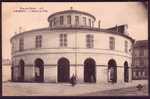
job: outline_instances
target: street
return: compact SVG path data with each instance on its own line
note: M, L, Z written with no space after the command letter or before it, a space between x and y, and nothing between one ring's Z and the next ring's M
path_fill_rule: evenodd
M137 90L137 88L136 87L132 87L126 88L116 89L104 91L100 91L89 93L87 93L80 96L147 96L148 94L148 88L147 90L148 86L146 85L144 85L143 89L141 91Z
M3 88L2 86L3 92L3 96L104 96L113 95L117 96L124 95L136 95L140 96L147 95L148 93L148 82L149 81L145 80L133 81L129 83L118 83L114 84L106 83L101 83L93 84L85 83L79 84L79 83L73 87L72 86L70 83L36 83L14 82L6 81L8 82L3 82ZM137 85L140 84L144 85L143 89L141 91L137 91L137 89L135 86Z

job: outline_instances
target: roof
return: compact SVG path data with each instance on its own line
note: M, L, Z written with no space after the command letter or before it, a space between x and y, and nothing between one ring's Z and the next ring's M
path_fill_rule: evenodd
M139 40L135 42L134 47L134 48L139 47L148 47L148 40Z
M120 25L118 26L116 25L115 27L107 28L107 30L117 31L121 33L124 33L125 29L125 27L129 27L128 26L127 24L122 24L124 25Z
M48 21L49 19L49 18L53 17L55 15L68 13L79 13L84 14L90 16L94 18L94 20L96 20L95 16L94 16L91 14L84 12L76 10L63 10L65 11L56 12L52 14L48 17Z

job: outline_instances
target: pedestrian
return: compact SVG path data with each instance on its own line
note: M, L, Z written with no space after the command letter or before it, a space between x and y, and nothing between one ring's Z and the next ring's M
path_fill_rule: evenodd
M114 68L111 67L110 70L110 78L112 85L114 82Z
M75 86L76 82L76 78L74 74L73 75L70 80L70 83L73 85L71 86Z

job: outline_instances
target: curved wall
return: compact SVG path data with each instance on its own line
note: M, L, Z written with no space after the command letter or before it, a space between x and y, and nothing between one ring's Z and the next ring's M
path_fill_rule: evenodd
M50 28L56 28L69 27L94 27L94 25L95 19L93 17L86 15L78 13L72 12L67 12L69 13L59 14L55 15L51 17L48 19ZM67 21L67 16L71 15L69 16L71 16L71 24L68 24ZM77 26L75 20L75 16L78 16L79 18L79 23ZM60 24L60 16L63 16L64 22L63 24ZM86 25L84 24L83 17L87 18L86 19ZM89 18L91 21L91 26L89 24ZM54 25L54 18L55 20L56 23ZM51 23L50 23L52 20L52 26L50 25Z
M71 77L74 72L75 74L75 69L77 69L77 74L80 82L83 82L83 78L84 62L87 58L91 58L95 60L96 64L96 72L97 82L107 82L108 77L108 62L110 59L114 59L116 61L117 65L117 69L118 81L123 81L124 79L124 62L127 61L130 69L129 70L129 74L131 78L131 72L130 74L131 68L131 63L132 59L131 54L130 52L126 53L125 54L124 47L124 41L128 41L128 50L129 50L132 44L131 40L123 36L113 34L109 33L95 31L87 30L71 30L67 29L69 30L52 30L54 31L46 30L39 31L33 32L35 31L31 31L28 33L23 33L12 38L11 43L14 44L14 47L12 55L12 59L14 63L15 69L15 75L16 80L20 73L19 72L18 65L20 60L23 59L25 63L25 80L28 81L33 81L34 79L35 73L34 62L37 58L41 58L44 62L44 81L47 82L57 82L57 63L60 58L64 57L68 59L70 63L70 75ZM61 48L59 42L59 36L62 32L63 33L67 34L68 40L68 47L64 48ZM91 33L94 37L94 48L86 48L86 35ZM42 48L35 48L35 39L36 35L42 35ZM114 37L115 39L115 50L110 50L109 47L109 37ZM23 37L24 39L24 51L19 52L19 38L20 38ZM77 41L76 45L75 46L75 41ZM74 48L77 46L77 49ZM77 67L75 67L76 65L77 63Z

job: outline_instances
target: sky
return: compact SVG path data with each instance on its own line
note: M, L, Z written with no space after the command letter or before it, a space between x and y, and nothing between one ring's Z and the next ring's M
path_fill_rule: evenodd
M74 3L68 2L49 2L44 3L40 2L21 3L17 2L18 3L12 2L3 2L2 5L2 58L6 59L7 58L11 59L11 49L10 38L14 35L20 31L24 31L41 28L46 27L48 27L48 24L47 17L53 13L65 10L69 10L72 6L74 10L78 10L90 13L96 17L95 27L98 27L98 22L100 19L101 23L101 28L106 28L113 27L117 25L128 24L128 28L129 36L136 40L147 40L148 38L148 12L147 10L143 4L139 2L72 2ZM17 12L20 10L24 10L24 12ZM20 30L19 27L23 28ZM31 11L35 10L34 11L34 12Z

